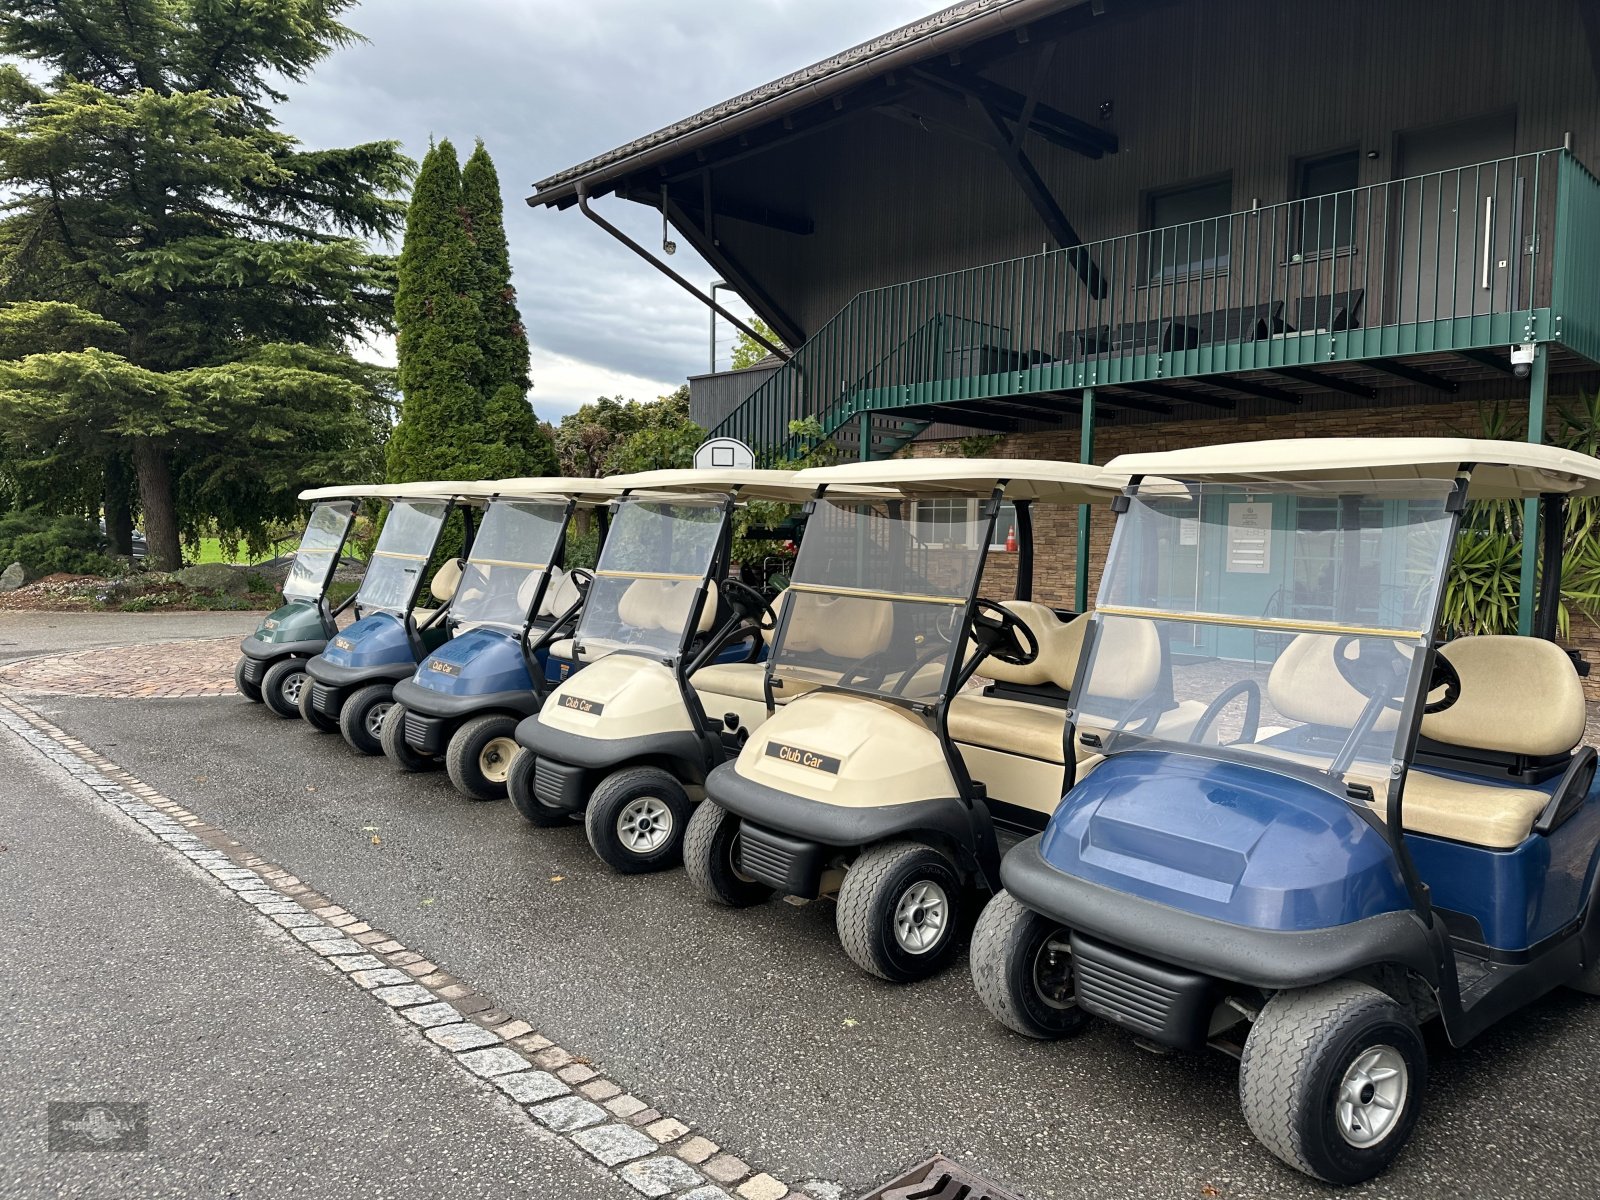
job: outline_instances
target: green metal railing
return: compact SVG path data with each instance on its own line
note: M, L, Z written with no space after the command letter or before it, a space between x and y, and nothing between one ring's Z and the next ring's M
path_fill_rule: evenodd
M800 452L790 422L814 417L829 436L860 413L912 409L927 417L943 406L1034 394L1489 347L1560 338L1592 357L1600 356L1600 315L1593 264L1600 263L1600 183L1565 149L1521 155L1119 237L862 292L800 348L790 360L712 432L740 438L782 460Z

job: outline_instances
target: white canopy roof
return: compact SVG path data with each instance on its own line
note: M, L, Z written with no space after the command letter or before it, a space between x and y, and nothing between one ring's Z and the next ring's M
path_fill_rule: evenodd
M798 482L799 473L793 471L762 469L708 468L704 469L671 469L610 476L604 481L619 491L642 492L668 492L680 494L724 494L737 489L738 498L796 503L808 498L812 490Z
M1223 444L1170 451L1121 455L1110 462L1105 469L1125 475L1163 476L1188 481L1283 483L1323 480L1358 480L1379 485L1424 479L1452 479L1463 464L1473 464L1470 499L1521 499L1543 494L1600 495L1600 460L1558 447L1488 439L1396 437L1392 438L1306 438Z
M1003 483L1005 499L1032 500L1048 504L1107 503L1127 484L1127 476L1108 473L1106 469L1087 464L1031 459L939 458L883 460L804 469L796 477L811 490L826 484L830 488L870 486L889 488L909 496L932 497L947 496L986 497Z
M482 502L499 490L498 481L427 481L401 484L343 485L304 490L298 497L302 500L319 500L352 498L405 499L455 499L467 502Z
M549 497L563 499L574 498L583 506L604 504L620 494L621 489L606 479L576 477L522 477L503 479L495 482L494 486L500 496L518 498Z

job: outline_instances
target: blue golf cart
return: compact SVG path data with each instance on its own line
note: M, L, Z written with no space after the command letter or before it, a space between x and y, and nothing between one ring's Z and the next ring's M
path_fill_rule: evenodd
M619 490L597 479L540 478L501 481L482 518L448 617L453 636L395 686L381 736L385 754L402 770L422 770L442 756L455 788L469 798L485 800L504 798L510 765L518 750L513 736L517 722L537 711L556 674L548 665L550 644L571 637L591 575L584 569L563 570L567 528L579 507L593 510L604 538L605 505Z
M349 745L362 754L381 754L380 734L383 711L390 701L393 685L413 672L417 664L444 641L450 633L445 619L461 576L461 560L452 558L439 566L428 580L428 570L451 512L462 512L466 547L470 549L474 528L473 512L485 503L495 485L491 482L426 482L394 485L391 506L354 602L358 618L305 665L306 683L298 698L299 714L318 732L340 731ZM417 603L425 582L438 608L419 610Z
M1600 496L1600 460L1558 448L1468 439L1393 438L1267 442L1118 457L1106 469L1130 476L1077 675L1070 718L1088 758L1043 833L1012 850L974 935L971 972L983 1004L1007 1027L1035 1038L1063 1037L1098 1016L1162 1052L1214 1047L1238 1057L1241 1107L1254 1135L1289 1166L1328 1182L1351 1185L1379 1173L1398 1155L1418 1120L1428 1067L1420 1027L1434 1019L1457 1047L1558 986L1600 994L1600 920L1596 916L1600 815L1579 662L1556 644L1566 508L1572 499ZM1479 501L1503 516L1528 502L1541 514L1541 584L1532 636L1442 635L1441 610L1454 549L1490 524ZM1156 633L1174 696L1205 705L1185 738L1163 731L1140 706L1099 712L1094 699L1124 667L1105 650L1139 627Z

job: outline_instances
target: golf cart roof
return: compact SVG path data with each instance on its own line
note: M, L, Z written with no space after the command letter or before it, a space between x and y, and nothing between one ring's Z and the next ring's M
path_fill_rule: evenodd
M1379 485L1424 479L1452 479L1463 464L1473 465L1470 500L1533 498L1541 494L1600 495L1600 460L1558 447L1488 439L1395 437L1289 439L1216 445L1164 452L1122 455L1112 460L1106 469L1128 475L1156 475L1191 481L1286 483L1326 480L1362 480Z
M1128 483L1126 477L1092 465L1048 460L1014 459L932 458L874 461L805 469L797 473L797 480L813 490L818 486L859 488L866 485L888 488L909 496L986 496L1003 484L1005 499L1038 501L1049 504L1107 503Z
M728 493L737 489L738 498L798 503L808 498L812 490L799 483L799 472L767 469L706 468L702 469L669 469L610 476L604 481L621 492L666 492L684 494Z
M498 481L425 481L412 483L359 486L337 486L306 490L299 494L302 500L318 500L352 498L373 498L394 500L411 499L455 499L468 502L483 501L500 490Z
M546 497L575 499L580 505L600 505L608 502L620 493L620 489L607 479L575 477L521 477L504 479L494 482L497 493L503 497L525 498Z

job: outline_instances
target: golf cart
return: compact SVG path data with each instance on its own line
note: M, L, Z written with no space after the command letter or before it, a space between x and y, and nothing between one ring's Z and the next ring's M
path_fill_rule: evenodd
M707 468L647 472L608 479L621 491L570 650L565 651L583 670L555 687L536 714L518 725L515 739L526 750L513 761L508 791L519 812L533 824L556 825L582 813L591 846L602 860L622 874L660 870L678 861L684 828L707 775L741 734L736 714L704 707L689 679L700 667L717 662L754 661L765 652L764 633L772 628L773 609L766 594L729 576L735 510L742 500L801 502L808 493L789 471Z
M340 731L351 748L370 756L383 752L371 714L376 705L388 702L394 683L413 673L417 664L450 636L445 619L462 573L461 559L446 560L427 581L426 573L450 514L458 509L463 515L466 551L471 549L474 513L499 486L491 482L427 482L393 485L390 508L354 602L358 620L330 640L324 650L305 664L305 684L297 696L300 715L318 732ZM428 611L416 606L425 581L438 607Z
M1579 665L1555 644L1567 499L1600 495L1600 460L1554 447L1463 439L1303 439L1125 456L1107 466L1130 477L1073 693L1077 740L1105 760L1069 792L1042 835L1018 846L1002 864L1003 891L985 908L973 940L972 975L983 1004L1007 1027L1035 1038L1063 1037L1098 1015L1161 1051L1215 1047L1240 1058L1239 1092L1246 1121L1258 1139L1287 1164L1325 1181L1350 1185L1379 1173L1398 1155L1416 1123L1428 1068L1419 1026L1435 1017L1456 1046L1562 984L1600 994L1600 930L1596 898L1600 821ZM1532 636L1440 636L1441 601L1468 501L1537 501L1542 511L1542 583ZM1096 702L1100 681L1124 675L1113 649L1137 629L1158 633L1177 695L1206 706L1187 739L1157 728L1114 727Z
M994 891L1004 845L1041 828L1079 771L1065 722L1084 623L1032 599L1039 506L1111 502L1124 482L1088 465L1039 461L933 459L852 464L800 472L816 497L760 685L769 704L786 700L736 758L713 772L685 839L685 869L708 899L735 907L758 903L773 895L836 898L839 937L853 961L873 975L899 982L926 977L943 967L957 948L973 890ZM1123 647L1127 674L1108 698L1157 696L1159 648L1139 642ZM979 596L992 546L1015 546L1001 561L1015 565L1014 597L1002 603ZM846 490L866 484L899 488L887 498L860 499ZM991 681L981 691L967 688L979 671ZM1169 721L1184 714L1166 708L1150 715Z
M376 694L359 719L368 731L378 729L384 752L401 770L422 770L442 755L455 788L473 800L505 797L508 768L518 749L512 735L519 720L535 712L547 690L547 649L554 640L570 637L591 575L587 570L563 570L566 531L575 510L607 503L618 491L600 480L550 478L501 481L481 520L447 619L453 636L394 687L392 699Z
M288 718L298 715L298 700L304 681L305 661L321 652L336 632L336 618L354 603L352 596L335 608L328 603L328 589L336 571L361 500L383 496L388 485L315 488L301 493L300 498L315 503L282 589L284 604L261 621L255 633L241 642L241 656L235 668L235 685L240 695L253 702L264 702L277 716Z

